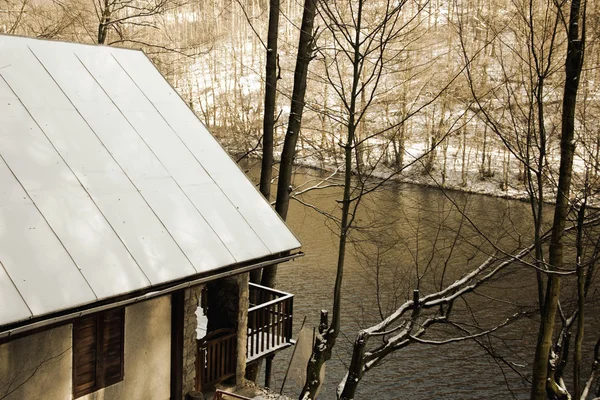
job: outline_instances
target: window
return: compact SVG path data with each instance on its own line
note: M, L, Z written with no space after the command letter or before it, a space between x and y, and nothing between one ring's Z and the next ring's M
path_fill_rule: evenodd
M75 398L88 394L123 380L124 370L124 309L118 309L95 314L78 319L73 324L73 394Z

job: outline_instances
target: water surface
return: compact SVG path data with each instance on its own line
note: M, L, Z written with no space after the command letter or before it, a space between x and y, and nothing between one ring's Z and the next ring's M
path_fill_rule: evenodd
M532 237L528 203L492 197L451 192L407 184L391 184L364 200L356 215L358 229L352 232L354 243L350 246L346 260L343 290L342 331L331 359L328 363L325 383L320 398L334 399L337 385L343 377L350 359L351 344L360 328L380 321L380 313L385 315L411 296L417 285L424 295L457 278L499 250L510 252ZM472 341L440 346L413 344L388 356L386 361L367 373L358 387L357 399L529 399L528 384L505 364L488 356L488 350ZM318 326L320 309L331 310L338 249L337 223L323 214L339 215L340 188L335 187L304 194L301 199L324 213L292 200L287 221L301 242L305 257L281 266L278 273L277 288L294 294L294 336L298 331L305 316L308 328ZM530 268L515 265L488 286L454 305L453 318L466 324L490 327L516 312L534 309L537 291L534 274ZM536 317L521 320L491 338L482 338L482 342L524 374L529 374L538 324ZM272 387L279 391L292 351L288 349L276 355ZM294 186L311 187L328 174L302 168L294 176ZM301 388L289 378L284 389L287 394L295 398ZM592 308L588 321L592 322L587 332L600 332L599 325ZM427 337L432 339L448 337L448 330L444 326ZM256 178L259 170L255 167L248 172Z

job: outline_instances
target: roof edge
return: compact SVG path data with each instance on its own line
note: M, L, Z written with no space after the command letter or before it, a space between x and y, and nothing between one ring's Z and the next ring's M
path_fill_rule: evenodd
M70 308L38 317L0 326L0 344L10 341L34 332L67 323L79 317L110 309L129 305L154 298L196 285L214 280L239 274L272 265L286 262L304 256L302 251L291 254L287 251L282 253L228 266L221 269L216 273L212 271L201 273L163 284L149 287L127 294L86 304L82 306Z

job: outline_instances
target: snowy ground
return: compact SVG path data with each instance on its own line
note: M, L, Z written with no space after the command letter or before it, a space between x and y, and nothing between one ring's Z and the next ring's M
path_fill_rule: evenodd
M487 152L489 173L483 178L480 170L482 158L480 138L481 132L474 131L475 125L466 135L466 152L463 151L460 135L449 135L447 140L437 147L433 171L426 173L422 162L418 161L401 172L396 173L379 162L373 173L374 177L385 179L394 174L392 180L514 199L528 199L523 182L519 178L519 166L515 158L508 155L499 140L490 134ZM247 115L242 120L249 125L239 134L246 136L258 133L263 124L259 121L246 121L246 119L259 118L263 114L249 115L248 111L232 110L219 102L238 98L244 105L244 99L260 99L261 85L262 58L254 53L250 41L241 48L235 49L225 46L220 50L223 54L213 60L218 66L212 65L204 58L192 66L187 77L181 80L180 92L194 100L194 110L202 111L200 117L223 122L222 112L232 112ZM300 148L296 160L300 165L327 170L337 169L335 159L326 148L311 148L311 144L319 147L322 132L313 128L320 123L313 116L306 115L302 137L299 144ZM429 139L428 126L425 115L414 116L406 137L405 164L424 154ZM237 146L254 146L256 139L247 139L248 143L232 137L236 134L229 127L220 140L230 152L243 155L249 148L231 148ZM365 143L371 148L370 158L379 159L383 149L390 146L381 138L374 138ZM552 170L558 170L559 150L551 147L548 153L548 162ZM556 183L554 177L548 177L544 195L549 201L553 200ZM580 177L584 175L585 166L582 158L576 155L574 169ZM289 108L279 104L280 121L287 120ZM276 133L278 145L276 153L280 152L283 133L281 125ZM330 138L326 141L339 142L341 137ZM279 89L286 91L284 79L280 84ZM328 99L328 104L335 104L335 97ZM598 200L592 203L599 204Z
M254 396L254 400L293 400L289 397L272 392L265 389L261 389L262 393L255 397Z
M449 145L445 157L446 168L444 169L444 158L441 149L437 150L433 171L425 173L424 160L419 158L425 151L423 144L418 142L406 147L405 164L409 164L415 160L417 161L400 172L394 170L379 162L370 175L375 178L441 188L469 193L473 193L505 198L523 200L528 200L524 182L519 179L518 174L519 166L514 158L508 161L508 170L506 180L504 176L505 156L498 151L494 151L489 153L492 176L481 177L479 160L481 156L475 147L468 146L463 179L462 156L462 150L456 145ZM300 155L296 159L297 164L311 168L329 171L343 170L333 157L319 159L310 155L304 157ZM557 184L555 176L547 179L544 195L548 202L553 201ZM575 157L574 169L575 177L573 181L575 185L580 183L584 174L583 163L579 157ZM588 204L595 206L600 206L600 199L597 195L588 200ZM553 160L554 165L558 166L558 160ZM376 153L372 158L380 157ZM343 172L337 172L341 177Z
M284 395L280 395L265 388L261 388L257 386L253 383L247 380L245 387L241 388L230 387L226 387L221 385L217 385L218 388L223 391L237 394L248 398L254 400L292 400L291 398ZM204 397L208 400L212 399L212 394L208 394L208 397ZM233 398L225 395L225 399Z

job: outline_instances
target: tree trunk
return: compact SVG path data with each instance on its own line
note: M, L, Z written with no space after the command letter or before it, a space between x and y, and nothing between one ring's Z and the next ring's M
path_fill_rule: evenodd
M585 29L582 30L581 40L579 34L580 0L572 0L569 20L568 43L566 62L566 78L563 98L561 152L558 189L549 252L549 268L555 271L563 268L563 235L570 206L569 202L575 145L574 136L574 129L576 102L579 79L582 67L583 57L583 43L585 39ZM547 288L534 361L531 396L531 400L542 400L546 398L546 387L552 383L551 378L548 374L548 362L560 292L560 276L551 274L547 283ZM585 15L583 15L584 26L585 28Z
M397 141L398 143L396 156L395 160L396 168L399 172L404 166L405 141L406 133L406 127L404 119L406 118L407 114L407 102L406 98L407 94L407 88L403 86L402 90L401 99L401 117L403 121L399 128Z
M273 146L275 115L276 93L278 76L277 75L277 50L278 40L279 10L280 4L279 0L270 0L269 22L268 31L266 59L266 79L264 105L263 136L263 143L262 162L260 182L260 190L266 199L270 199L273 159Z
M322 367L331 356L331 349L327 345L328 315L327 311L322 310L318 333L316 337L312 355L307 364L307 372L305 385L300 395L299 399L304 400L308 400L315 399L318 390L321 385L321 371ZM315 351L318 349L321 349L325 351Z
M365 331L360 331L355 341L353 354L348 374L344 383L343 390L339 396L339 400L350 400L354 399L357 387L364 373L363 369L364 359L368 337L368 333Z
M277 82L278 78L277 73L277 54L280 0L270 0L268 35L267 40L265 79L266 83L265 86L264 109L262 147L262 160L259 189L265 198L270 201L271 184L273 164L274 140L274 132L276 97ZM251 282L258 283L261 281L261 269L252 271L250 278Z
M462 127L462 153L461 176L461 186L465 187L467 184L467 162L468 162L466 157L467 143L467 136L466 127Z
M111 17L111 13L109 1L105 0L103 5L105 6L102 10L101 19L98 25L98 31L97 40L98 44L105 44L107 36L108 31L108 27Z
M482 157L480 171L480 175L481 179L489 178L491 174L489 167L486 171L486 158L488 149L487 148L487 124L485 124L484 127L483 137L482 150ZM489 165L489 160L488 163Z
M585 268L582 264L583 246L582 240L583 235L586 205L585 200L578 211L576 251L577 251L576 265L577 271L577 298L578 302L577 324L575 340L575 345L573 363L573 373L574 399L579 399L581 395L581 387L580 382L581 374L582 348L584 333L585 289Z
M311 60L314 45L313 34L313 26L316 9L317 0L305 0L296 65L294 76L294 83L289 120L282 151L275 210L285 221L289 205L289 200L293 163L300 130L305 97L308 67ZM275 282L277 266L264 267L261 285L272 287Z
M350 105L348 109L348 119L346 143L344 144L345 168L344 186L341 215L338 254L333 300L332 321L330 326L324 331L320 326L321 333L317 336L307 368L307 372L305 384L298 399L305 400L314 400L321 383L320 378L322 366L330 359L340 328L340 320L342 285L347 241L350 227L350 210L352 191L351 185L353 154L357 126L356 121L356 105L360 76L360 64L365 61L360 52L360 41L363 1L359 1L357 9L355 44L353 48L353 79L350 94Z

